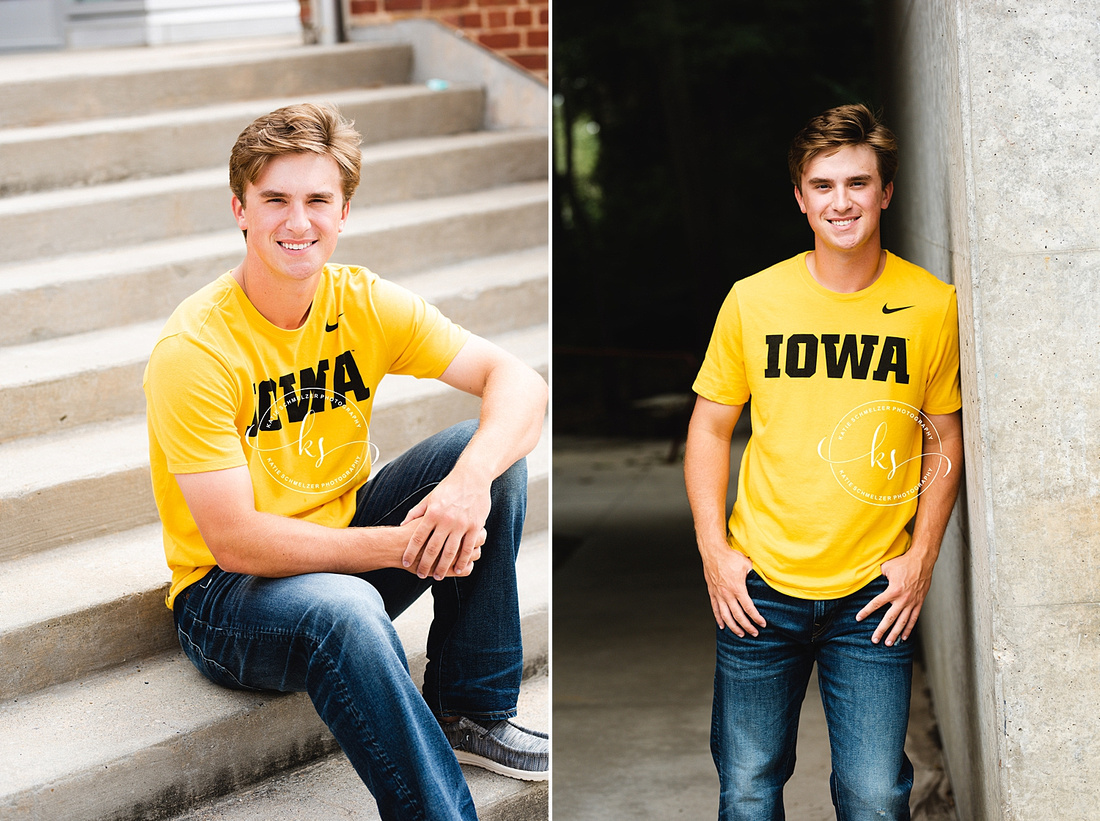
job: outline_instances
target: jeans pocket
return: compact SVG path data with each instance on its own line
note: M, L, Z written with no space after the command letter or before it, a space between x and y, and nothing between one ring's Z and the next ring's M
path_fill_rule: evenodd
M177 631L181 647L184 653L199 672L211 682L229 689L256 691L261 689L243 684L231 671L221 664L207 656L200 645L194 641L187 631L181 628Z
M758 591L768 587L767 584L755 569L750 569L746 577L746 586L749 591L758 590Z

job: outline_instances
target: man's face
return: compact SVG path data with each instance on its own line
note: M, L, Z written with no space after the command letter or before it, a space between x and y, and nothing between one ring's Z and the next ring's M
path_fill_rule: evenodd
M330 157L311 153L293 153L272 158L255 182L246 185L244 204L234 197L231 203L240 229L246 230L247 262L250 271L255 269L268 275L302 281L318 273L334 252L339 234L345 225L350 204L343 201L340 171L336 161Z
M894 184L883 187L874 150L868 145L844 146L831 155L818 154L804 169L800 186L795 189L795 196L820 244L839 251L857 251L870 240L880 243L879 234L881 212L889 206Z

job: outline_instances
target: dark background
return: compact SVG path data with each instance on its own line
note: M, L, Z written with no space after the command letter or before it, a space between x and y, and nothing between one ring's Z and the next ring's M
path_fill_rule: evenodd
M734 281L811 247L813 236L793 197L785 160L788 142L809 117L839 103L866 102L891 120L879 97L873 0L834 4L806 0L554 0L553 84L555 125L553 260L554 434L681 437L694 399L690 389L722 300Z

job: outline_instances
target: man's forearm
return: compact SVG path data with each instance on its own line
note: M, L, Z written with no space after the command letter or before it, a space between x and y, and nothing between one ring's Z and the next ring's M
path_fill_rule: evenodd
M229 528L212 539L217 545L207 543L222 570L272 578L317 572L360 573L390 567L400 567L400 559L409 535L401 535L396 527L354 528L332 528L311 522L257 511L237 528Z
M931 471L936 477L920 496L914 523L911 551L924 557L934 563L938 555L941 543L955 503L962 478L963 446L960 415L956 413L943 416L932 417L933 423L940 435L940 450L926 452L922 459L922 476Z
M741 411L741 406L722 406L699 397L688 430L684 469L687 494L700 547L725 545L726 523L726 506L730 469L730 448L733 431Z
M728 490L729 472L729 441L724 443L709 434L689 429L684 462L685 484L697 537L702 542L713 542L725 539L726 519L725 502Z
M409 528L331 528L310 521L257 511L247 466L195 474L182 474L175 477L202 537L220 567L224 570L268 577L278 577L310 572L364 572L385 567L399 567L404 546L409 537Z
M406 522L419 518L419 524L410 538L401 565L423 578L430 574L439 578L465 566L472 558L472 551L478 538L484 538L484 526L491 508L491 485L494 480L533 449L539 438L546 406L547 386L539 375L517 359L474 336L441 378L451 386L479 396L482 403L478 429L469 441L450 472L406 517Z
M491 481L533 450L540 437L547 404L547 387L545 381L533 370L517 361L495 370L488 376L481 397L482 401L478 429L456 464L455 471Z
M962 463L961 421L958 413L932 417L934 426L940 431L940 451L926 451L922 459L922 477L930 467L939 473L919 497L911 545L906 553L882 563L881 569L888 582L888 588L869 602L856 616L858 622L882 607L888 605L870 640L875 643L885 640L887 647L899 640L908 640L917 622L930 587L943 536L953 508L960 482ZM948 460L947 464L931 464L944 458Z
M685 482L694 519L698 546L714 617L720 629L730 628L737 636L757 635L766 622L747 593L746 579L752 563L743 552L731 549L726 539L726 500L729 480L731 439L742 406L725 406L699 397L689 428L687 450L685 456Z
M517 358L474 334L470 338L439 379L458 390L478 396L481 400L478 430L463 452L453 472L483 482L485 486L532 450L538 442L546 409L548 388L541 376Z

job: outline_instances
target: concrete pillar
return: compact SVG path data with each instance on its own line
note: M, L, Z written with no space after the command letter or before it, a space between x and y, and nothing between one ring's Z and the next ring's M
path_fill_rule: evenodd
M902 166L891 211L892 249L955 283L959 292L966 447L966 486L943 549L922 623L925 653L960 820L1100 819L1100 430L1100 13L1090 0L890 0L884 4L880 31L892 84L886 114L901 139Z

